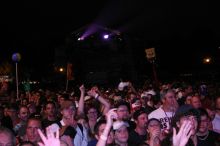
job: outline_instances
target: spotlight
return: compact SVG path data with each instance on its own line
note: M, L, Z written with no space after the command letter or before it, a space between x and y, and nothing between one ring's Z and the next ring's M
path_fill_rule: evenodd
M102 37L105 39L108 39L109 37L110 36L106 34Z
M81 41L85 39L82 37L80 37L76 40Z

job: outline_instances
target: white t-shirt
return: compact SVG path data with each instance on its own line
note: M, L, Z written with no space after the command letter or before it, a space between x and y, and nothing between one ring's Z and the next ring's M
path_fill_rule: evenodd
M174 112L165 112L161 107L157 109L152 112L148 115L148 119L155 118L157 119L161 122L162 126L162 130L169 129L170 129L170 125L172 117L174 116Z
M220 133L220 115L219 114L215 114L215 117L212 122L213 128L214 131Z

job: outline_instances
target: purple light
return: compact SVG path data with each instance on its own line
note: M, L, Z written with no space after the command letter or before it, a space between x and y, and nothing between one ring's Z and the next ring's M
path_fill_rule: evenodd
M80 37L76 40L80 41L84 40L84 37Z
M102 37L105 39L108 39L109 37L110 36L106 34Z

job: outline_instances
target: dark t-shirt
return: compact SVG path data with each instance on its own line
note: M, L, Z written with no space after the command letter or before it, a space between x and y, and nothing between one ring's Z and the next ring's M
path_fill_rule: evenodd
M137 146L143 143L145 143L143 142L147 140L147 135L140 135L134 130L132 130L129 134L129 136L128 143L134 146Z
M45 119L42 121L42 125L43 129L44 129L49 126L55 123L57 123L61 120L59 119L52 121L47 120L49 119Z
M198 142L198 146L217 146L217 144L220 145L220 134L217 133L213 131L209 131L208 137L207 135L203 136L197 136Z

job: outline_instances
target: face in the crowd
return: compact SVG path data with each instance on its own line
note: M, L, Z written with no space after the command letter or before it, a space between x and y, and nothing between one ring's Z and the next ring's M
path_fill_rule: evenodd
M65 124L65 125L70 126L71 125L72 126L76 125L76 121L74 117L75 117L75 111L70 109L66 109L62 110L62 112L63 118L62 118Z
M197 96L193 96L191 100L191 105L195 108L200 108L202 105L199 97Z
M5 133L3 132L1 133L0 134L0 146L13 146L14 145L13 142L11 135L9 133Z
M147 128L148 116L146 113L142 113L142 114L138 116L137 120L135 120L137 127L145 129Z
M122 105L120 106L119 106L117 110L118 120L125 120L129 119L129 114L128 107L126 105Z
M7 111L7 115L11 117L13 119L17 117L17 111L14 109L8 109Z
M98 117L98 113L96 109L94 108L90 108L88 111L87 115L88 119L92 121L96 121Z
M19 118L23 121L27 121L29 115L29 111L27 107L21 107L19 111L19 115L18 113Z
M115 130L115 135L114 136L116 143L126 143L128 139L128 135L129 136L127 127L125 125L119 128L120 129Z
M61 105L64 103L65 99L64 97L60 96L58 99L58 103Z
M181 117L180 120L180 125L178 127L180 128L183 123L183 122L187 120L191 122L191 124L192 128L191 126L192 135L195 135L197 131L198 125L198 121L196 117L197 116L189 115L187 116Z
M41 122L38 120L34 119L30 119L27 124L26 134L28 141L30 141L34 143L35 143L40 141L40 137L37 131L37 129L41 129Z
M185 104L191 104L191 102L192 96L190 95L189 94L186 98Z
M201 118L200 124L199 125L198 132L203 133L207 132L209 127L209 122L210 122L208 117L205 115L203 115L199 118Z
M136 95L132 93L132 94L129 95L129 97L130 101L131 101L138 96L136 96Z
M157 130L161 131L161 125L159 121L153 120L148 124L147 130L149 133L153 133L156 129Z
M106 144L107 143L108 144L112 144L114 140L114 134L112 130L111 130L108 136ZM104 131L106 124L104 123L99 126L98 135L96 135L97 139L99 139L101 135Z
M27 106L28 104L28 100L24 98L25 99L22 99L21 105Z
M47 116L55 116L56 110L54 104L50 103L46 105L46 107L45 112Z
M167 92L163 100L163 105L167 106L168 107L174 107L174 104L176 107L177 103L175 96L175 93L171 91L169 92Z

